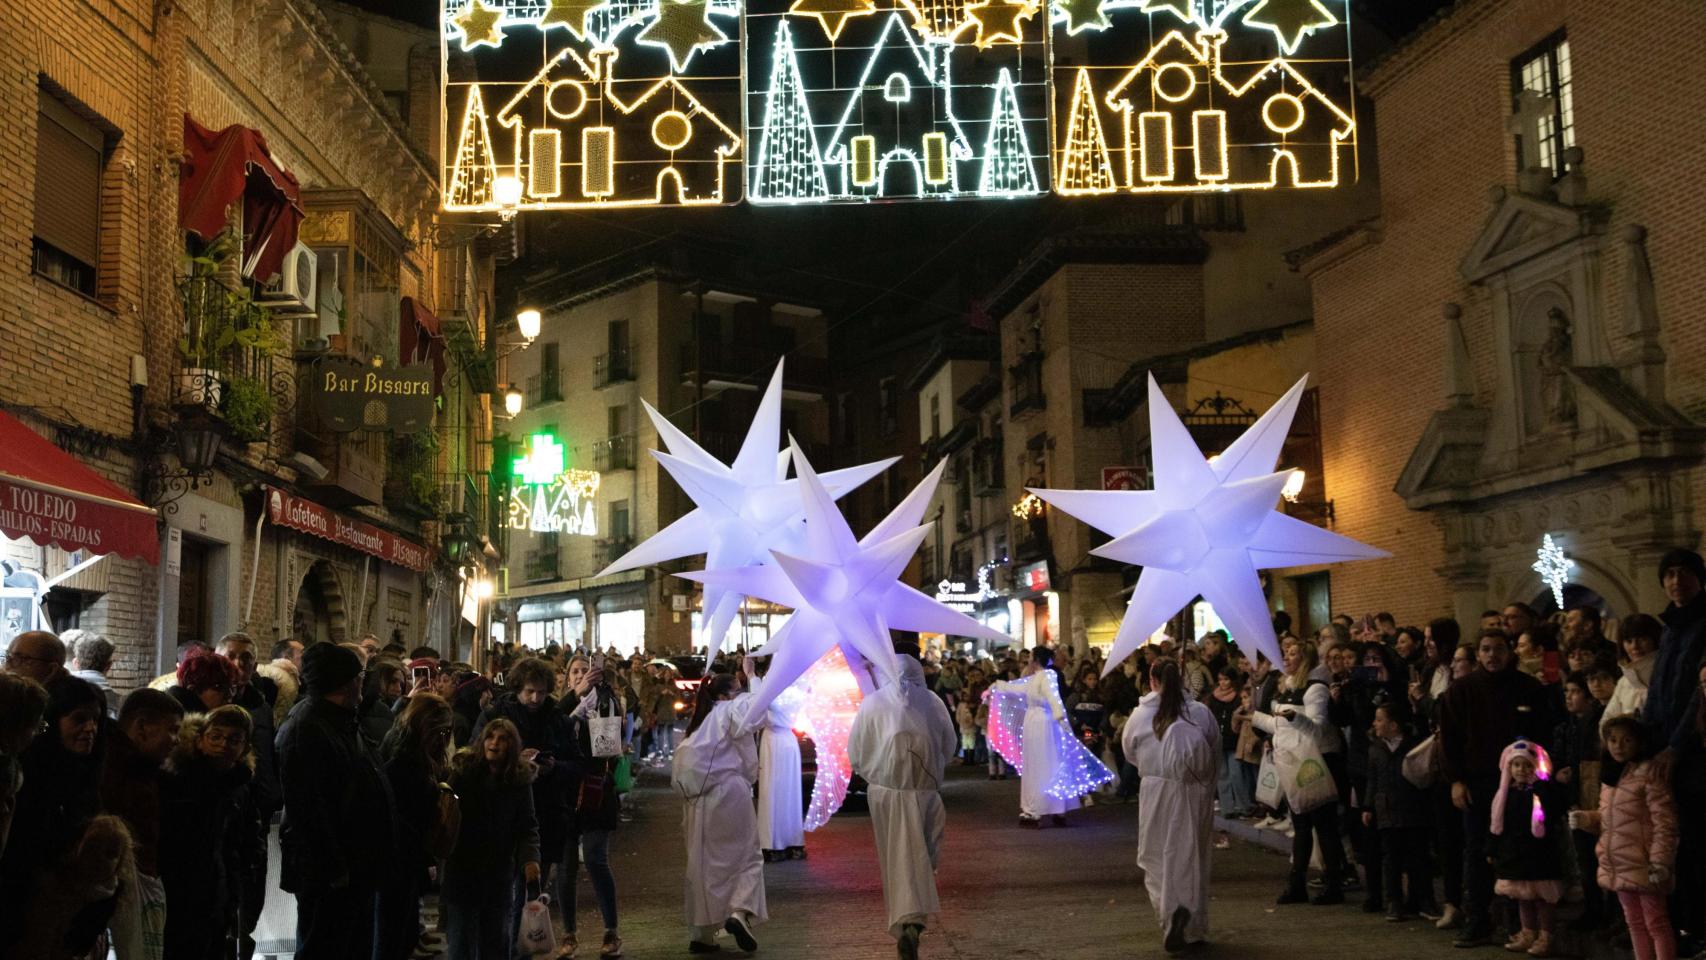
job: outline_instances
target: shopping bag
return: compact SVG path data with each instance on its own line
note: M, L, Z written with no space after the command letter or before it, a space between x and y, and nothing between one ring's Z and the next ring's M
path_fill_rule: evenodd
M548 907L550 897L542 895L536 899L528 901L522 909L516 940L516 953L521 956L553 955L558 950Z
M1294 812L1305 813L1338 801L1337 786L1311 736L1288 722L1277 726L1274 738L1274 761L1286 800Z
M1405 779L1419 789L1427 789L1434 783L1441 769L1440 750L1436 735L1430 735L1409 751L1402 760L1401 771Z
M587 722L591 755L598 758L613 758L623 754L622 730L622 718L616 715L606 716L599 715L587 718Z
M616 791L620 794L631 792L634 786L632 772L631 755L625 753L617 762L613 776Z
M117 908L109 923L114 954L121 960L163 960L166 901L163 885L159 879L135 872L132 876L135 882L122 884Z
M1254 797L1257 802L1273 810L1277 810L1284 796L1272 751L1264 751L1260 765Z

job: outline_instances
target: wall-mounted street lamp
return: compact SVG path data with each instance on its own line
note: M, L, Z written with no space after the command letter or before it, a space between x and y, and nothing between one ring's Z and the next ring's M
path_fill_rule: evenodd
M534 340L541 333L542 315L538 309L528 308L519 311L516 316L518 331L528 341Z
M504 408L509 417L513 418L522 411L524 398L522 391L512 384L505 389L503 397Z

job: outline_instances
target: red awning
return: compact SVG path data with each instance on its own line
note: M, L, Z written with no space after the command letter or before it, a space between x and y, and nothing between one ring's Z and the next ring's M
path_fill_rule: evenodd
M430 361L433 365L434 396L442 394L442 382L445 369L445 343L440 319L411 297L402 297L400 313L400 355L403 366Z
M415 571L427 571L432 565L432 552L427 548L367 523L350 519L323 506L271 487L265 487L269 522L329 540Z
M68 551L85 550L98 554L115 554L157 564L159 543L155 511L137 501L130 493L101 476L14 417L0 411L0 533L15 539L26 538L42 546L51 544Z
M185 152L180 168L180 227L209 240L226 227L226 209L241 196L243 200L244 256L256 258L246 273L263 283L271 280L296 242L303 214L298 180L273 161L262 133L235 124L215 132L184 116Z

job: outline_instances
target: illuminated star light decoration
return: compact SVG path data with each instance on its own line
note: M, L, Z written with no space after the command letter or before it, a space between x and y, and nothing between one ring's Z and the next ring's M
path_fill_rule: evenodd
M796 611L766 646L773 658L752 709L762 709L780 691L796 681L838 643L851 664L856 656L874 668L879 686L899 679L889 629L912 630L1006 642L1010 639L897 580L934 524L919 524L944 470L945 460L862 539L856 539L829 492L793 440L789 440L806 522L804 551L795 555L772 549L773 564L677 574L685 578L786 606Z
M1258 570L1387 557L1386 553L1275 510L1291 471L1273 472L1308 378L1301 380L1211 463L1203 455L1151 375L1148 386L1154 489L1150 491L1031 490L1047 503L1114 538L1090 553L1143 567L1108 656L1104 674L1110 672L1196 596L1205 597L1239 644L1256 648L1277 664L1281 658Z
M729 41L729 37L707 19L707 0L658 0L658 11L654 20L636 37L639 43L656 46L666 50L676 71L685 71L689 60L699 50L717 46Z
M852 774L848 750L851 728L863 698L861 688L839 647L835 647L823 656L795 685L804 690L804 702L798 714L798 729L812 738L815 749L815 772L812 791L804 821L806 831L814 831L828 821L844 802Z
M1054 776L1044 789L1047 794L1062 801L1070 801L1094 791L1116 779L1116 775L1082 743L1074 737L1064 722L1050 722L1051 733L1056 737L1057 765ZM998 690L992 687L984 693L989 706L988 742L990 746L1023 776L1023 730L1028 701L1024 691ZM1027 678L1009 682L1012 687L1044 682L1052 689L1052 700L1059 701L1058 680L1053 669L1041 669Z
M712 456L649 404L643 405L668 452L651 453L695 503L694 509L633 548L598 574L604 576L704 553L708 570L721 571L770 562L770 549L800 550L805 534L805 508L799 491L800 479L788 479L789 451L780 451L783 363L779 361L733 464L726 465ZM710 656L715 656L740 609L743 593L720 583L706 583L703 600L703 644ZM897 459L893 458L825 474L820 480L833 500L889 468Z
M468 6L450 18L459 30L462 38L462 49L466 51L482 45L494 47L500 46L503 38L504 10L501 1L498 7L488 6L480 0L469 0Z
M1537 558L1532 568L1550 589L1558 608L1562 609L1564 605L1564 587L1575 564L1555 541L1551 534L1547 533L1543 537L1542 545L1537 551Z

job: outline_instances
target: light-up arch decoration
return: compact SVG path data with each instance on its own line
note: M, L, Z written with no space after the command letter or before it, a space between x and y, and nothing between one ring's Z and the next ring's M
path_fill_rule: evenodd
M1347 0L1050 0L1054 109L1053 141L1054 189L1062 195L1217 192L1285 188L1330 188L1355 180L1357 134L1352 83ZM1135 61L1122 65L1089 62L1093 48L1134 50Z

